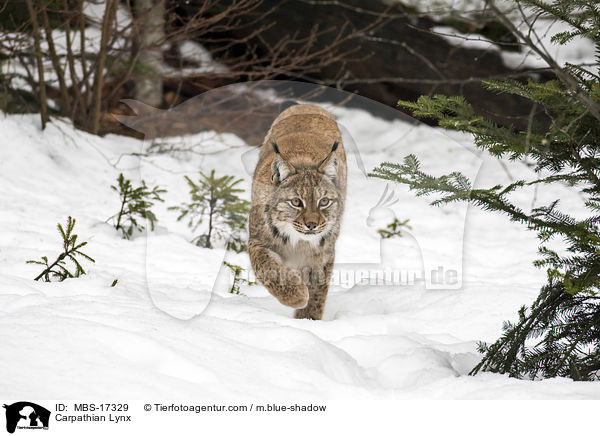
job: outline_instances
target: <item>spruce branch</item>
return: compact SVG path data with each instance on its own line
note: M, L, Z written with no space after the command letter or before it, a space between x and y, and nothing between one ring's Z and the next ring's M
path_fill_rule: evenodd
M564 84L568 89L572 91L576 97L590 112L600 122L600 105L586 92L581 87L578 81L558 64L546 51L540 48L540 44L533 41L529 35L522 33L510 19L499 9L495 5L493 0L488 0L487 5L494 13L500 22L510 30L513 35L522 41L545 61L556 75ZM552 6L539 1L530 1L530 3L538 7L542 6L546 12L550 13L564 20L564 14L560 14L560 10Z
M230 293L238 295L242 295L240 291L242 284L246 284L249 286L259 284L255 281L250 281L242 277L242 274L245 270L242 266L236 265L230 263L226 261L223 261L223 264L227 266L231 271L233 275L233 281L232 286L229 291Z
M544 82L506 80L485 82L484 86L495 92L516 94L534 103L549 117L550 125L537 125L532 111L525 131L498 125L476 114L464 97L422 96L415 102L398 102L418 116L436 119L443 128L472 133L476 147L497 156L532 163L537 176L534 180L519 180L486 188L473 188L468 180L458 171L436 177L423 171L416 155L407 156L402 163L385 162L371 172L371 176L405 184L419 196L432 196L432 206L462 201L492 212L499 212L524 225L538 236L540 243L538 250L540 257L533 265L546 269L548 281L533 304L518 311L517 322L504 322L502 337L492 344L479 344L478 350L485 355L471 373L490 371L531 378L563 376L579 380L600 380L600 169L600 75L580 66L568 65L561 69L542 46L537 47L531 38L536 34L529 21L530 33L524 34L489 1L489 5L505 25L552 67L558 79ZM596 3L583 0L567 0L549 3L541 0L523 0L516 3L533 7L538 16L548 14L570 25L575 29L555 35L553 42L566 43L577 35L592 39L600 51L600 13ZM528 186L542 187L557 184L570 186L584 200L586 214L576 216L560 208L558 199L526 211L515 205L513 194ZM553 249L546 245L552 239L559 239L565 248ZM599 55L595 67L600 64Z
M403 237L402 228L413 229L408 223L409 219L401 221L396 218L390 223L385 227L387 228L377 230L377 232L381 237L383 239L389 239L395 237Z
M25 263L32 264L37 264L46 267L39 275L34 278L35 282L41 279L46 282L50 282L52 278L57 278L60 282L68 278L75 278L86 274L86 273L77 256L94 263L96 261L88 255L82 252L81 248L88 244L85 242L77 243L78 235L73 233L76 220L69 215L65 228L59 223L57 227L62 239L62 251L52 263L49 263L48 256L41 256L42 261L34 260L29 260ZM69 270L66 260L70 260L75 268L74 272Z

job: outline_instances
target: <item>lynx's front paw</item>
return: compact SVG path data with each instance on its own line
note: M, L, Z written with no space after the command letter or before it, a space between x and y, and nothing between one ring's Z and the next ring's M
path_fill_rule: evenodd
M291 307L295 309L301 309L307 306L309 299L309 293L308 289L304 283L298 284L290 284L286 286L286 288L278 300L283 304L287 306Z

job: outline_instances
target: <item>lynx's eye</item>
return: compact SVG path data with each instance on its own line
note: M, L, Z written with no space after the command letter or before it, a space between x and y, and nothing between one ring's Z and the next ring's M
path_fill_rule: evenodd
M288 204L294 208L299 209L303 207L303 201L299 198L295 198L293 199L288 201Z
M319 208L324 209L328 207L332 204L332 201L328 198L324 197L319 200L318 205Z

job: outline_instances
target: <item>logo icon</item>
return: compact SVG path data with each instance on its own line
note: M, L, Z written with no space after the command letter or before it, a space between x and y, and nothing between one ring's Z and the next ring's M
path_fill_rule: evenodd
M9 433L14 433L17 428L22 429L48 429L51 412L45 408L34 403L23 401L3 406L6 410L6 428Z
M388 193L389 184L386 184L385 189L379 198L378 203L369 210L369 214L366 222L367 226L372 227L379 225L381 228L397 219L395 212L390 207L400 201L395 195L394 189Z

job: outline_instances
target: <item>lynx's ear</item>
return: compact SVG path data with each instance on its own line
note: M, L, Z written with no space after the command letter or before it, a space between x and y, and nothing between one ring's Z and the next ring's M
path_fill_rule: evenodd
M296 169L290 164L281 157L277 144L273 141L272 144L273 148L276 155L272 165L272 174L271 179L273 183L278 184L284 181L290 175L296 173Z
M330 152L326 158L321 162L318 168L318 171L330 178L334 182L337 176L338 160L336 155L335 157L335 152L338 146L338 141L335 141Z

